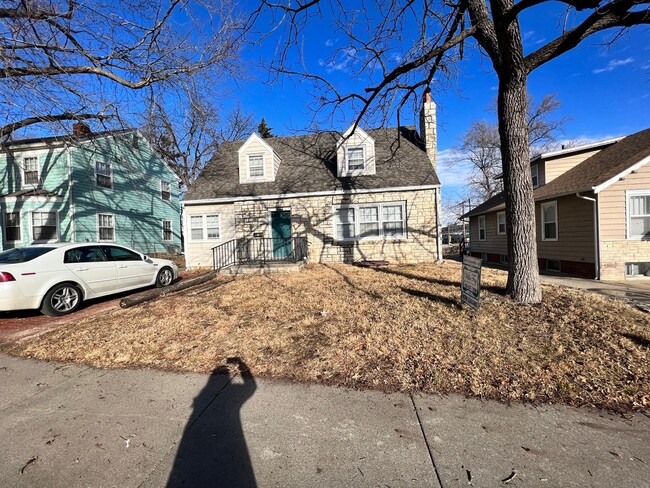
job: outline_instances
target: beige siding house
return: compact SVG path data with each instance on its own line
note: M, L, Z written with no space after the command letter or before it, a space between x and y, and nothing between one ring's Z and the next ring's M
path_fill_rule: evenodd
M262 138L256 133L243 141L222 144L186 195L183 202L185 249L188 266L222 268L243 264L306 260L314 262L353 262L361 260L385 260L390 262L411 263L439 260L442 256L439 224L440 206L440 183L435 171L436 152L435 103L428 99L425 103L420 134L413 128L392 128L368 130L353 126L344 133L324 132L302 136Z
M531 160L531 172L534 188L537 250L540 270L608 280L637 279L650 279L650 163L650 128L626 137L540 155ZM470 253L488 262L507 264L507 229L503 194L499 194L483 203L466 214L470 221Z

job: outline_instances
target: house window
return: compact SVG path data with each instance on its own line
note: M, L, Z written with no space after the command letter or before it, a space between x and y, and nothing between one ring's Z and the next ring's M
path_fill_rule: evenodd
M259 154L255 155L249 155L248 159L249 171L249 177L252 178L260 177L264 177L265 174L264 169L264 158L263 154Z
M106 241L113 242L115 239L115 229L114 214L104 214L100 213L98 216L98 241Z
M25 157L22 159L23 171L23 185L32 185L36 186L39 182L39 162L38 157Z
M57 212L32 212L32 236L34 241L56 241L58 238L58 225Z
M531 166L531 173L533 188L537 188L539 185L539 173L538 164L535 164Z
M5 238L6 242L17 242L22 241L21 225L19 212L9 212L5 214Z
M486 216L479 216L478 219L478 228L479 240L485 240L486 238L485 217Z
M499 260L501 264L507 265L508 263L508 255L500 255L500 256Z
M161 181L161 197L163 201L170 201L171 199L171 183L166 181Z
M625 273L626 277L645 276L650 276L650 262L629 262L625 264Z
M96 184L98 187L102 187L112 189L113 184L112 171L112 167L111 163L97 161L95 162Z
M560 272L561 270L561 264L559 260L546 260L546 270L550 272Z
M162 235L163 241L172 241L173 239L172 225L172 221L170 220L163 220L162 223Z
M347 165L348 171L352 171L363 170L365 167L365 162L364 151L363 147L349 147L346 152L347 156Z
M497 234L501 235L505 235L506 233L506 213L504 212L498 212L497 215Z
M628 239L650 239L650 192L646 193L638 193L628 194L627 208L628 222Z
M404 205L400 203L386 203L388 204L365 205L359 205L334 208L334 223L335 239L342 240L375 239L389 239L402 238L406 236L405 213Z
M547 241L554 241L558 240L558 227L557 206L557 202L552 202L541 204L542 222L542 240Z
M191 240L195 241L206 240L206 235L208 240L220 240L220 216L217 214L211 214L209 215L194 215L190 216L190 232Z

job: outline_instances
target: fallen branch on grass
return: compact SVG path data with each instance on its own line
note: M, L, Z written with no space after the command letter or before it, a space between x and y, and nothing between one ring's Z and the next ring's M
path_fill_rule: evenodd
M120 302L120 308L128 308L135 305L149 301L153 299L183 290L212 280L217 276L217 272L211 272L204 275L191 279L182 281L172 286L157 289L152 291L138 296L122 299Z

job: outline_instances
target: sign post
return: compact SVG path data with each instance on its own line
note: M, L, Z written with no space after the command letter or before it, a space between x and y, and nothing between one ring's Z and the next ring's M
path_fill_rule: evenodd
M481 259L475 257L464 255L463 258L462 274L461 289L461 302L470 306L476 310L479 308L480 294L481 270Z

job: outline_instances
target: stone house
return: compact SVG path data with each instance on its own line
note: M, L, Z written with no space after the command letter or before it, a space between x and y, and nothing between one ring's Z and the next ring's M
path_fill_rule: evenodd
M18 140L0 145L0 251L33 243L70 242L107 242L131 246L144 253L180 252L181 241L179 191L178 179L167 163L155 153L138 130L124 130L93 132L82 122L74 125L73 134L51 137Z
M222 144L187 193L182 203L183 209L186 262L191 267L213 267L217 269L245 263L264 263L276 261L351 262L361 260L383 260L402 263L427 262L441 259L440 220L440 183L436 174L436 146L435 103L428 97L422 109L420 136L415 129L402 127L367 130L352 126L344 133L322 132L301 136L263 138L253 133L247 140Z
M625 137L538 155L531 160L531 172L534 189L537 249L540 271L608 280L620 280L632 278L650 278L650 163L650 128ZM481 204L466 214L470 222L470 247L472 255L482 258L484 262L508 264L505 196L501 193Z

